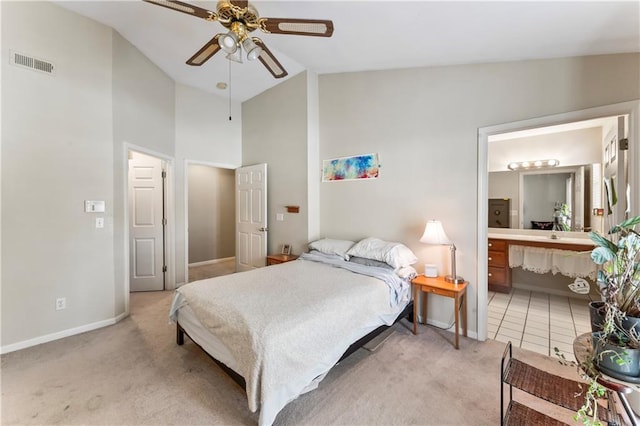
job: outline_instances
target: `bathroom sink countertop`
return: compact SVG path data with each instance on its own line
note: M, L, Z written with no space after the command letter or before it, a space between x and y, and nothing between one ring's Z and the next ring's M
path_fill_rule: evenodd
M560 232L556 234L557 238L555 239L551 238L551 232L539 235L533 235L517 232L512 233L500 232L488 232L488 238L495 239L503 239L513 241L517 241L541 243L552 245L564 245L568 244L573 245L585 245L595 247L595 243L590 239L586 233L584 237L569 236L565 236Z

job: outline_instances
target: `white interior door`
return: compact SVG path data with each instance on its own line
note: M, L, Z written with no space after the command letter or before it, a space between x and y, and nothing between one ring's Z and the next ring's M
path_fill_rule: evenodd
M258 164L251 166L243 167L236 169L236 272L244 271L265 266L266 262L267 238L267 164Z
M138 153L132 153L132 157L129 161L129 180L128 184L129 204L130 265L130 291L155 291L164 289L164 237L163 190L163 161L157 158Z

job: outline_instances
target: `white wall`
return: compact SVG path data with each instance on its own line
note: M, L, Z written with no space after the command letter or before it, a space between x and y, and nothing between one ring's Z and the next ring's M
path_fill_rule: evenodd
M114 199L114 232L115 316L126 312L126 300L129 289L125 284L128 279L125 269L129 253L125 247L129 244L125 239L127 186L124 178L128 165L126 150L130 147L143 148L149 153L163 156L163 159L173 158L175 147L175 124L174 120L175 90L174 82L118 33L113 30L113 117ZM168 283L176 282L169 277L175 274L175 265L168 262L174 269L168 271Z
M44 336L54 336L64 330L76 330L101 325L114 318L114 224L112 97L112 30L47 2L2 2L2 247L2 348L21 342L36 343ZM9 65L9 48L49 60L55 64L56 75L50 76ZM84 200L105 200L105 214L90 214L83 211ZM54 310L57 297L66 297L67 309L59 311ZM99 216L106 218L104 228L96 229L94 219Z
M593 127L583 129L512 139L493 141L488 144L489 172L508 171L507 165L512 162L552 159L558 160L561 167L590 164L602 162L601 141L602 127Z
M458 273L470 281L469 296L469 326L473 333L477 328L477 272L477 253L478 129L482 127L636 99L640 97L640 54L625 54L574 58L327 75L320 75L320 157L324 159L371 152L380 152L381 176L376 181L331 183L321 184L321 232L325 235L341 236L356 239L372 234L385 239L405 241L417 254L421 264L443 255L418 243L427 219L438 219L442 221L447 234L457 247ZM430 320L444 324L452 319L453 309L450 303L439 298L430 298Z
M190 264L235 256L235 170L198 165L188 165L188 224L189 232L188 263Z
M1 2L2 36L2 191L1 270L2 336L0 351L7 352L114 323L127 314L127 263L125 233L125 196L126 146L174 160L175 226L180 241L174 241L175 265L171 281L184 280L184 199L184 161L239 165L241 161L241 121L239 104L233 104L234 120L229 124L228 100L185 87L176 87L173 81L113 30L49 2ZM9 48L55 62L56 76L48 76L9 65ZM95 229L95 214L83 213L83 200L102 200L106 201L105 228ZM55 311L57 297L67 297L67 309Z
M299 254L307 249L309 222L307 178L308 156L307 152L308 136L307 109L307 73L302 73L243 103L243 165L267 163L268 183L268 253L280 252L282 244L289 243L292 247L292 253ZM300 213L286 213L285 205L295 205L300 207ZM275 221L277 213L283 213L284 221Z
M187 161L193 161L209 165L236 168L242 164L242 126L241 105L236 102L232 102L232 120L229 120L229 107L228 100L223 97L215 96L177 83L175 90L175 133L176 149L175 153L176 163L175 183L176 193L176 260L177 270L176 281L178 285L186 281L186 261L185 254L186 250L185 227L185 187L187 171Z

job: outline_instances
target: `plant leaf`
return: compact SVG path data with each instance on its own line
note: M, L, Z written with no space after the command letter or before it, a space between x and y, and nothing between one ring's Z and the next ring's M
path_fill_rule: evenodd
M619 232L623 229L628 229L634 227L635 225L640 224L640 216L636 216L628 219L615 226L610 229L609 234L611 234Z
M601 247L608 247L612 250L615 250L615 245L610 241L601 235L596 232L591 231L590 233L589 231L589 238L595 243Z
M612 242L606 238L597 233L592 231L589 234L590 239L599 246L602 247L608 248L609 250L613 252L617 251L617 246Z
M596 247L591 253L591 257L594 262L599 265L603 264L614 259L616 254L612 251L605 247Z

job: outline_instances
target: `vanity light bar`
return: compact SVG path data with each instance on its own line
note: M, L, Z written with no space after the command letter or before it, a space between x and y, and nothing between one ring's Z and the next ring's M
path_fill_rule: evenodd
M550 159L546 160L539 160L531 161L515 162L509 163L507 167L511 170L519 170L538 169L542 168L555 167L559 165L559 161L555 159Z

